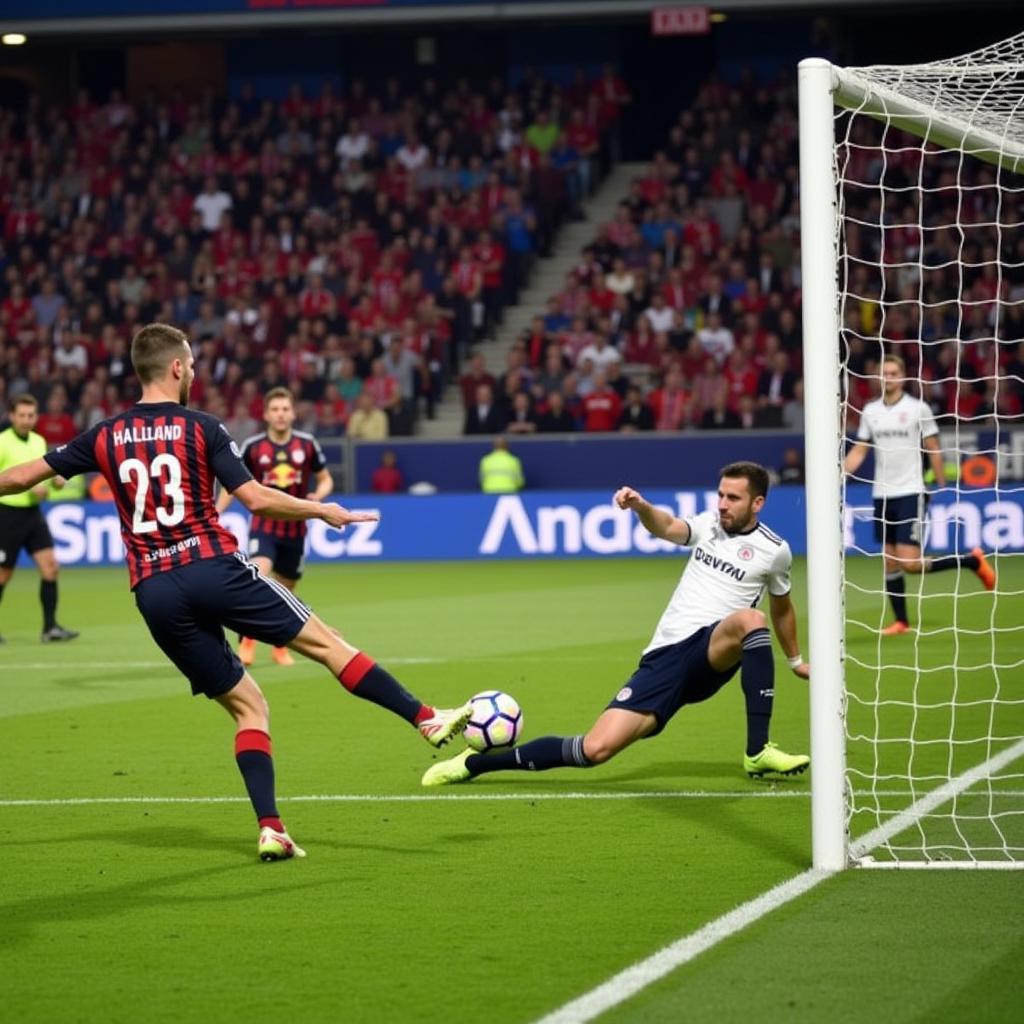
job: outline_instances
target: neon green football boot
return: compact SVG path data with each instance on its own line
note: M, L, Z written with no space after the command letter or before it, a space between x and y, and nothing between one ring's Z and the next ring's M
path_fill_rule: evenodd
M467 746L462 752L449 759L441 761L431 766L424 774L421 781L421 786L430 787L454 784L467 781L472 777L470 772L466 765L467 758L478 752Z
M786 753L778 748L774 743L768 742L758 754L753 756L745 755L743 761L743 768L751 778L760 777L771 772L782 775L794 775L802 773L809 767L810 759L807 755L800 754L796 755Z

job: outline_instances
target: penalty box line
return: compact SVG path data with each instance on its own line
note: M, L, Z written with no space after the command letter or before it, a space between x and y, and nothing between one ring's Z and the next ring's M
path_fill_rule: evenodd
M836 872L812 868L778 885L624 970L597 987L537 1020L533 1024L585 1024L625 1001L726 939L745 929L777 909L798 898L833 876ZM1024 754L1024 738L915 801L893 819L852 843L850 849L851 856L859 857L883 844L971 786L984 781Z

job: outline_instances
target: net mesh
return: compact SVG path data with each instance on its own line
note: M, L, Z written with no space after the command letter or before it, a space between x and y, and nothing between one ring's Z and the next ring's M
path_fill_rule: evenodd
M906 393L924 402L938 429L941 463L929 498L897 511L890 538L919 535L931 572L885 559L878 541L873 489L897 461L877 452L898 442L900 423L888 437L873 415L867 418L869 459L846 482L844 504L848 557L845 562L848 809L852 846L890 864L1024 863L1024 353L1024 176L1016 171L1024 140L1024 39L1024 35L939 65L845 69L840 74L862 86L856 102L836 113L841 350L844 385L843 426L848 439L856 438L867 403L881 396L884 357L896 354L906 362ZM893 621L901 574L912 632L885 636L881 631ZM935 469L911 415L908 440L922 477ZM998 582L988 591L969 557L977 548L984 552Z

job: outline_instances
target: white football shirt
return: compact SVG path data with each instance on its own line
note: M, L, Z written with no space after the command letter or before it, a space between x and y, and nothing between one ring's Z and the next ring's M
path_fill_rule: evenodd
M887 405L882 398L870 402L864 407L856 440L873 444L875 463L872 495L876 498L918 495L925 492L922 463L922 440L939 434L932 411L928 405L905 392L897 402Z
M720 526L717 513L706 512L683 519L690 526L690 556L675 590L644 653L665 646L681 642L703 627L714 623L735 611L758 606L766 590L775 597L788 594L791 588L790 573L792 557L789 545L760 522L750 532L730 535Z

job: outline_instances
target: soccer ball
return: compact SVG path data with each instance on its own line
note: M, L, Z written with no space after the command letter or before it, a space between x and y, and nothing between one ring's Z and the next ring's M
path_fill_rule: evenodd
M514 745L521 733L523 724L523 714L516 700L505 692L494 690L478 693L471 699L472 712L464 733L465 740L472 749L483 752L496 748Z

